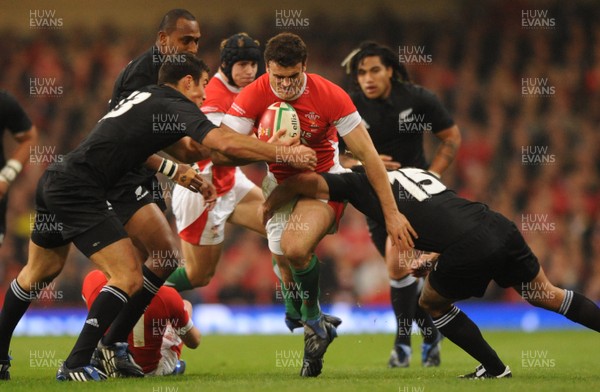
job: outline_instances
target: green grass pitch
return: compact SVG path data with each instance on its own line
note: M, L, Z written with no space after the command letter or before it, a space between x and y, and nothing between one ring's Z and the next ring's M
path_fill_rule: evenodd
M156 392L215 391L278 391L364 391L373 392L384 391L397 392L438 391L593 391L600 390L600 340L595 332L583 331L568 331L531 333L513 332L490 332L484 331L484 335L513 371L513 379L491 380L459 380L456 376L474 369L476 362L450 342L444 340L442 352L442 365L438 368L420 368L420 336L413 336L413 358L411 367L406 369L388 369L386 365L393 337L389 335L341 335L330 347L325 357L323 373L317 379L303 379L298 376L302 353L303 342L300 334L284 336L206 336L197 350L184 350L183 357L188 364L185 376L136 379L113 379L99 383L60 383L54 380L55 371L74 343L75 337L14 337L12 348L12 381L0 383L0 391L99 391L106 392L135 391Z

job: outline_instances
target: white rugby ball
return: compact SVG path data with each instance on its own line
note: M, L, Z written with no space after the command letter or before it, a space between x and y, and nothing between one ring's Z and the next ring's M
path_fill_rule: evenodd
M284 140L288 138L293 138L300 134L301 131L299 118L293 106L285 102L275 102L269 106L262 116L257 129L257 137L261 140L268 141L275 132L281 129L286 129L286 134L279 139Z

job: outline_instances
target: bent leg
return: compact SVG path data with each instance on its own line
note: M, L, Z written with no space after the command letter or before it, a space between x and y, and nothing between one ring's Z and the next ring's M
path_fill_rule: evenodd
M281 248L290 263L294 280L300 297L303 301L302 310L302 320L311 320L319 318L321 314L319 303L319 261L313 252L319 242L327 232L334 221L335 213L330 206L318 200L312 199L300 199L286 221L281 222L284 226L281 242Z
M485 340L476 324L465 314L453 304L454 300L445 298L434 289L429 282L429 277L428 275L418 304L433 317L433 322L440 332L451 341L460 347L466 352L481 363L490 374L495 375L500 375L505 371L506 367L497 354Z
M547 278L542 268L540 268L539 272L532 281L514 287L530 304L539 307L559 313L571 320L598 332L600 332L600 308L592 301L581 294L554 286Z
M223 247L222 243L211 245L194 245L182 240L182 246L184 262L184 269L188 279L191 288L199 287L203 287L209 284L216 271L216 268L221 256Z
M137 290L128 293L131 297L127 304L111 326L110 330L102 340L102 344L109 345L119 342L126 342L129 333L166 279L177 266L181 258L181 252L178 245L178 240L175 236L164 215L157 205L153 203L145 205L136 212L127 223L125 228L129 235L133 236L133 242L143 244L150 257L145 265L137 258L135 253L130 255L135 264L127 267L135 270L128 273L139 278ZM111 277L110 284L114 276L108 271Z
M232 214L228 220L230 223L241 226L254 231L264 237L266 237L266 233L265 228L258 214L259 208L265 200L261 190L258 187L254 186L242 199L236 206Z
M139 290L142 285L141 267L134 246L129 238L123 238L109 245L90 256L91 260L111 277L100 292L90 308L83 328L71 352L65 361L66 366L71 369L89 365L92 354L105 332L128 301L131 294Z

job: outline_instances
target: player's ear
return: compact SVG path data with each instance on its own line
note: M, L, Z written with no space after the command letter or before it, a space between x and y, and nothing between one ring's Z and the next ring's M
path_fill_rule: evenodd
M165 31L159 31L158 34L158 41L160 46L166 46L168 43L168 36Z

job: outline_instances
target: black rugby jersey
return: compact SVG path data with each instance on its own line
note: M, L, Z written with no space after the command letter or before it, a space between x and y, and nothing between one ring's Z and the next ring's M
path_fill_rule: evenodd
M388 172L388 176L399 211L406 217L419 236L415 241L415 249L440 253L482 222L490 210L485 204L471 201L458 197L455 192L447 188L435 176L424 170L416 168L403 168ZM361 212L385 227L384 215L377 196L370 184L365 173L353 172L339 174L320 173L326 181L329 187L330 201L348 201Z
M173 144L184 136L189 136L201 143L208 132L215 127L192 101L188 100L183 94L171 87L153 85L139 90L130 96L102 118L84 141L74 150L65 156L63 162L52 165L49 170L60 171L98 185L107 190L112 188L117 181L130 170L142 164L154 153Z
M109 108L111 110L123 99L127 97L133 92L143 87L150 85L157 84L159 71L164 55L161 55L159 50L155 45L147 51L129 63L121 72L118 76L114 86Z
M454 121L442 104L432 92L420 86L410 83L402 83L393 81L389 98L383 99L369 99L359 90L350 94L353 102L366 124L369 134L378 153L388 155L405 167L412 167L427 168L423 145L423 134L428 133L437 133L454 125ZM345 145L340 140L340 151L345 152Z

